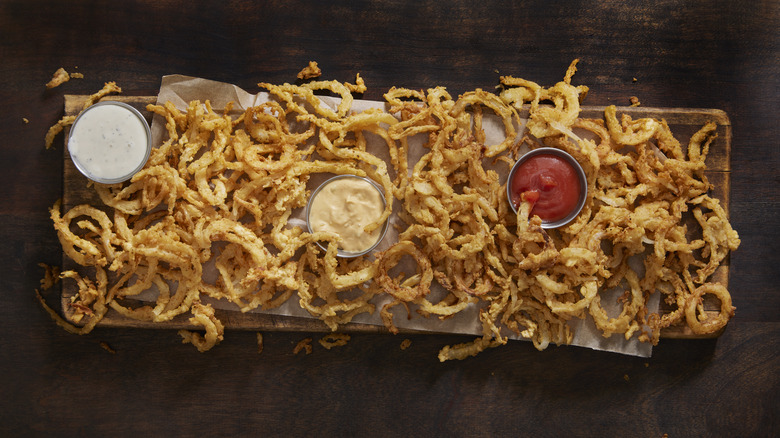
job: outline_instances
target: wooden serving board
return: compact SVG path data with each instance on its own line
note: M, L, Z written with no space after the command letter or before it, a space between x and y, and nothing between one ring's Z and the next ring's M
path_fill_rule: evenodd
M711 121L716 123L718 136L711 145L707 159L707 177L714 186L712 195L720 200L725 210L729 210L730 174L731 126L727 113L720 110L709 109L618 107L618 114L627 114L635 118L650 117L666 120L675 136L681 143L686 144L692 135L706 123ZM317 319L223 310L217 308L216 315L227 329L273 331L329 332L329 328ZM64 161L63 211L80 204L102 205L92 188L88 186L88 181L74 166L67 151L67 147L63 147ZM110 310L98 325L106 327L189 329L194 327L187 322L188 317L182 316L166 323L155 323L131 319ZM151 123L151 115L146 109L146 105L157 101L155 96L111 96L104 99L125 102L140 110ZM703 336L693 334L687 326L672 326L661 331L661 338L711 338L719 336L722 331ZM64 317L72 322L73 311L68 304L77 291L74 282L63 282L61 299ZM88 96L76 95L65 95L65 115L75 115L79 113ZM350 323L342 327L342 332L387 333L385 327L367 324ZM727 257L711 279L728 287L729 261ZM603 118L605 107L582 107L581 118ZM75 263L63 254L63 270L76 268ZM717 314L717 303L704 302L706 311ZM665 313L672 310L662 302L660 312ZM410 333L414 331L401 329L401 332ZM68 130L65 130L66 146Z

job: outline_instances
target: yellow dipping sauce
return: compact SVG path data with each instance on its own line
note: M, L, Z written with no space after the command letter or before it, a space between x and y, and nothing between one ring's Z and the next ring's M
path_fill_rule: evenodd
M340 177L328 182L316 192L310 204L308 216L309 226L312 232L328 232L336 234L342 238L338 248L346 252L362 252L368 250L381 238L382 226L369 233L364 232L364 228L380 218L384 209L384 202L381 194L375 186L362 178L354 177Z

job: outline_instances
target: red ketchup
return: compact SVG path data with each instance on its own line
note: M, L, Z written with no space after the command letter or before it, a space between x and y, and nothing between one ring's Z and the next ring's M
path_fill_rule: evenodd
M532 206L531 215L536 215L546 222L553 222L563 219L577 207L581 190L581 184L577 172L572 165L563 158L552 154L539 154L529 158L517 168L511 181L511 200L516 209L523 201L530 202Z

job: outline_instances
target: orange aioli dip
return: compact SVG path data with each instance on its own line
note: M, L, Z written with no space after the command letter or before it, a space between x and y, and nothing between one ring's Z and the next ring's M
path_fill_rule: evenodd
M577 207L580 195L581 185L577 172L564 158L551 154L540 154L530 158L519 166L514 174L511 183L511 200L517 209L522 201L532 203L531 214L539 216L543 221L554 222L564 218Z
M377 221L381 216L384 210L384 203L381 195L375 186L361 178L346 177L333 180L320 189L312 200L309 209L309 226L313 232L328 232L336 234L342 238L338 248L346 252L361 252L367 250L377 243L382 233L382 226L367 234L364 230L366 226Z

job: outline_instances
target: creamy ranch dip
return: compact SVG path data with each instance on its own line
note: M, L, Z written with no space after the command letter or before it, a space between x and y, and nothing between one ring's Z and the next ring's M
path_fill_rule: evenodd
M364 179L355 177L341 177L328 182L316 192L310 204L308 219L310 228L314 232L326 231L339 235L342 239L339 245L340 249L346 252L363 252L375 245L382 235L382 226L368 234L364 230L365 226L374 222L380 218L384 209L384 202L380 193L374 185Z
M75 166L88 177L98 182L111 183L120 182L129 178L145 164L149 154L149 126L142 117L130 107L118 102L102 102L89 108L80 115L72 127L68 142L68 149Z

